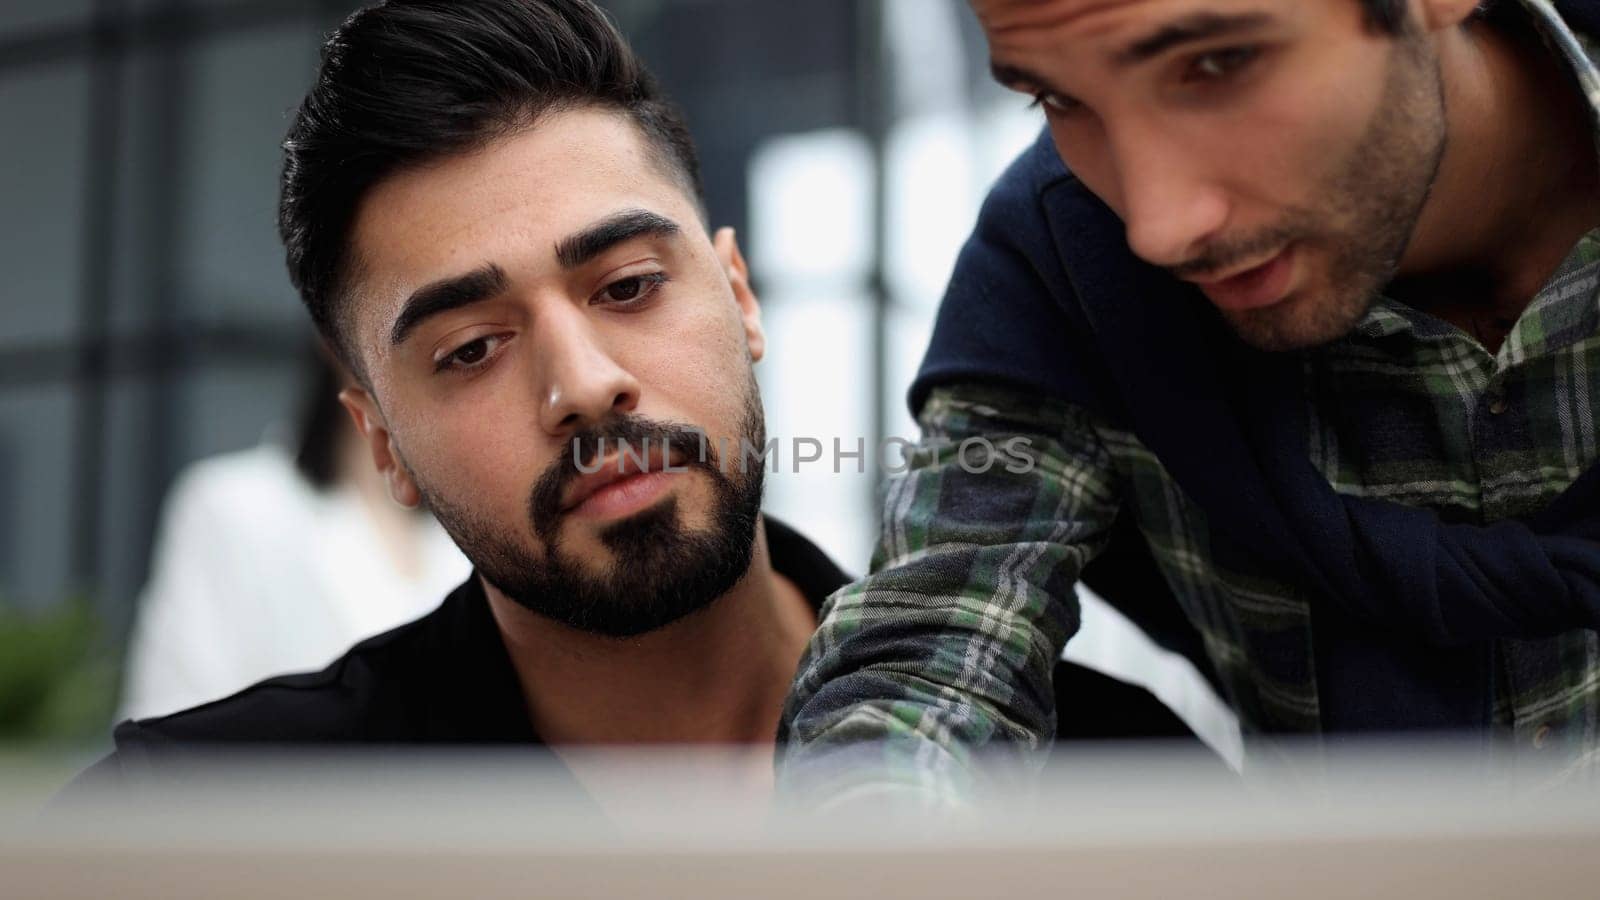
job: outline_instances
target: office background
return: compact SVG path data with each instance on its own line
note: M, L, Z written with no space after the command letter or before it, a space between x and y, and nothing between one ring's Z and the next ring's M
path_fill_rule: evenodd
M0 407L0 638L11 627L13 646L40 644L22 625L71 606L95 626L90 654L108 673L131 624L165 493L180 469L197 459L253 445L293 421L312 330L286 276L274 222L282 134L315 69L320 38L359 4L350 0L3 0L0 7ZM988 81L983 40L962 0L609 0L605 4L685 112L700 149L712 221L738 228L764 305L771 351L758 370L782 471L769 477L767 508L799 526L853 571L866 567L876 521L874 448L886 436L916 437L902 398L925 344L940 291L989 181L1037 131L1038 115ZM827 447L823 460L793 472L791 440L812 437ZM833 471L832 439L851 451L861 439L869 449L864 473L852 458ZM0 719L8 677L0 664Z

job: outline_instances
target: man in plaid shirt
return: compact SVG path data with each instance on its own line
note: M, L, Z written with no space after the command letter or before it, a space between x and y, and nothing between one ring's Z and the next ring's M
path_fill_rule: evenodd
M888 484L873 574L831 597L784 714L787 783L831 798L869 789L963 790L980 750L1032 761L1054 734L1050 668L1079 623L1073 583L1107 545L1137 544L1199 636L1200 656L1239 715L1252 758L1286 735L1443 731L1577 764L1600 743L1600 432L1595 422L1600 396L1600 60L1585 34L1600 32L1600 2L1528 0L974 0L997 78L1042 106L1049 130L998 182L958 263L911 400L925 434L911 470ZM978 474L953 463L961 439L1029 437L1038 465L1022 474L998 467Z

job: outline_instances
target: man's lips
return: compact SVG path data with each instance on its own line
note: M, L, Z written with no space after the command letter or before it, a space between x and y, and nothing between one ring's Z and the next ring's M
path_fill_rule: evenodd
M636 452L607 454L597 470L578 475L564 493L560 509L563 514L577 510L591 500L604 498L625 501L632 495L635 499L649 499L639 496L643 489L663 486L653 484L679 471L685 457L675 449L669 457L662 442L651 441L642 461Z
M1284 248L1268 259L1215 276L1193 277L1187 279L1198 286L1216 306L1225 310L1245 310L1265 307L1281 301L1287 294L1294 268L1294 246Z

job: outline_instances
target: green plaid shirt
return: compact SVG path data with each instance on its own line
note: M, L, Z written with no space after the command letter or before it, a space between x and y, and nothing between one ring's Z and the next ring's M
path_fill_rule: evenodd
M1039 748L1050 726L1049 671L1078 620L1072 583L1104 544L1117 513L1130 512L1177 601L1196 628L1255 754L1267 733L1316 734L1321 729L1308 597L1293 585L1220 566L1210 552L1206 517L1138 438L1059 400L995 387L961 386L935 389L920 413L924 442L908 472L889 481L872 575L834 595L805 658L784 719L791 724L789 762L801 770L812 756L849 749L865 767L809 767L846 783L806 786L837 794L856 781L881 787L886 779L949 788L970 776L969 753L979 747ZM1496 355L1456 327L1383 297L1347 337L1303 354L1311 459L1338 492L1436 509L1445 521L1486 523L1539 510L1600 458L1600 230L1585 236L1525 311ZM1584 757L1600 741L1600 647L1592 630L1541 641L1501 641L1496 647L1496 724L1505 737L1544 756ZM1030 438L1040 463L1026 476L998 469L975 475L956 464L953 442L981 435L997 445L1018 434ZM1569 64L1600 111L1600 75L1589 51L1544 0L1521 0L1551 47ZM1305 667L1287 671L1267 665L1249 649L1263 640L1304 645ZM869 660L874 696L861 696L861 680L843 697L828 691L834 675L862 672ZM876 635L893 633L901 647L911 634L922 658L883 660Z

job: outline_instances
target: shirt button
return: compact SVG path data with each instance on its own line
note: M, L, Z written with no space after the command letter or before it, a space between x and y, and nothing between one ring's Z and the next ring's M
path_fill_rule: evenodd
M1541 750L1546 747L1553 732L1553 727L1547 723L1538 727L1533 734L1531 740L1532 747L1536 750Z
M1508 403L1504 395L1497 394L1489 398L1487 409L1490 414L1498 416L1506 412L1508 408Z

